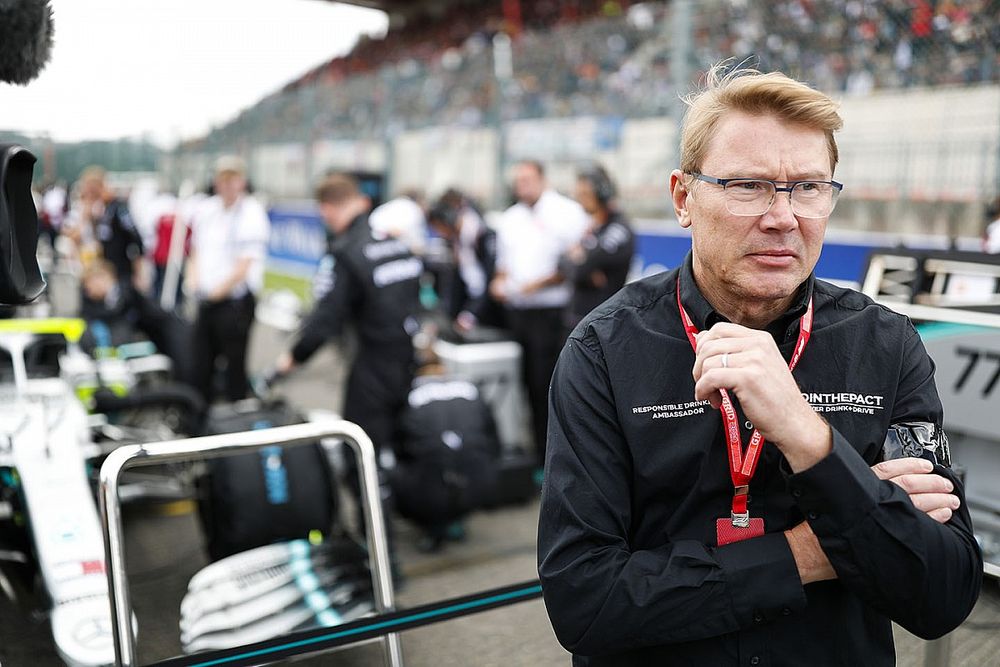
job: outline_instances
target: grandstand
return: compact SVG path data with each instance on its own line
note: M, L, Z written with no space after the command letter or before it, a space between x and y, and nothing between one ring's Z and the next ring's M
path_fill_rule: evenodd
M504 200L503 167L515 158L530 156L546 160L560 186L580 163L599 158L620 175L625 203L635 215L660 217L667 213L665 175L674 162L678 97L693 86L709 64L728 57L802 78L843 100L846 128L841 139L844 160L839 173L848 185L833 226L860 230L978 236L984 203L997 193L1000 134L1000 0L931 1L871 0L712 0L690 4L690 15L675 11L681 3L616 0L546 0L537 2L457 1L437 3L358 2L389 11L391 28L383 38L363 38L349 54L320 64L201 139L181 145L164 167L175 182L183 175L203 177L212 156L224 151L240 151L251 161L257 185L277 199L306 197L311 182L328 167L387 172L394 189L419 185L433 193L456 184L497 205ZM513 36L509 76L497 74L493 41L499 33ZM681 56L691 80L674 81L678 30L685 32L689 47Z

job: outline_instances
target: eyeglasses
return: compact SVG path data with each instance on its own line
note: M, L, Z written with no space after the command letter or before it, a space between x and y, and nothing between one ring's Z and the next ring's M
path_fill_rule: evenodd
M805 180L797 181L776 181L764 179L735 178L721 179L697 173L689 172L696 179L704 182L722 186L727 209L731 214L739 216L759 216L765 214L773 204L777 192L788 192L791 209L794 215L804 218L825 218L831 214L844 184L834 181ZM785 184L780 188L779 183Z

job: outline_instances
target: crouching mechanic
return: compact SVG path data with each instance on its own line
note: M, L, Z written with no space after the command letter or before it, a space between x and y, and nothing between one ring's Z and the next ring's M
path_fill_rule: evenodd
M680 268L630 284L584 319L567 340L551 384L549 438L539 526L539 570L546 607L559 640L574 654L574 665L895 665L891 620L924 639L939 637L961 624L976 603L983 567L959 482L950 469L932 363L910 321L860 294L814 279L825 228L841 185L832 180L838 156L833 134L842 122L830 98L781 74L739 70L723 76L717 66L709 73L707 90L691 98L683 129L681 167L669 177L678 222L692 233L692 250ZM905 451L924 458L891 458Z
M371 205L352 177L336 174L326 178L317 189L320 215L331 233L328 256L322 263L333 268L326 280L326 290L305 322L291 350L280 356L276 364L276 372L283 374L307 360L329 339L342 333L349 323L356 325L358 346L348 378L343 413L344 418L361 426L373 442L377 455L391 448L400 413L405 406L413 375L413 348L411 334L417 330L415 318L419 311L419 279L424 267L401 240L389 237L376 238L369 225L367 215ZM355 484L356 474L348 477Z
M429 349L422 349L418 355L422 362L401 419L396 467L389 474L398 512L419 525L426 533L417 546L424 551L437 551L446 540L462 540L465 534L461 519L472 511L490 503L494 497L499 475L500 444L492 411L475 385L464 379L448 376L438 357Z

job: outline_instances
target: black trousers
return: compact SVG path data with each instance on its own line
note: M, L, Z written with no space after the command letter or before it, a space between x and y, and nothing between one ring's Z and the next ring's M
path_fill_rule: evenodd
M563 319L564 308L507 309L507 320L515 339L522 346L522 376L527 390L533 436L539 465L544 464L548 417L548 391L555 365L566 339L566 331Z
M248 383L246 367L246 355L250 329L254 319L255 297L249 293L241 298L200 304L192 338L193 360L191 371L191 383L203 396L207 406L214 398L214 379L217 360L225 360L225 398L229 401L240 400L247 397Z
M414 373L412 344L383 346L376 349L360 346L351 368L347 383L343 413L344 418L361 426L372 441L377 453L386 447L392 448L396 437L399 417L406 404Z
M358 424L371 439L375 449L377 463L379 455L384 448L393 449L397 438L400 416L406 404L414 373L412 344L408 340L405 344L380 346L376 349L362 344L359 348L350 372L347 384L343 414L344 419ZM388 478L379 465L380 493L387 522L391 550L393 540L391 524L388 520L394 504ZM360 489L357 464L354 456L348 456L345 461L347 486L356 499L360 500ZM359 528L363 533L364 523L359 501L357 521Z

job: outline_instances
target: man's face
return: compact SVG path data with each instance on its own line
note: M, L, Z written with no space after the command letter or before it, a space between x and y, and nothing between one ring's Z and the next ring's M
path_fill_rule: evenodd
M116 280L112 274L101 271L95 271L86 276L83 281L83 288L84 292L88 298L94 301L103 301L115 286Z
M245 190L246 182L245 178L241 174L234 172L222 172L215 177L215 191L227 205L231 204L236 201Z
M80 190L80 195L83 200L92 202L100 200L103 196L104 190L104 182L102 178L97 176L89 176L82 182Z
M457 240L458 236L458 229L454 227L435 220L430 220L429 224L435 233L446 241L451 243Z
M348 207L342 202L337 203L329 202L320 202L319 207L320 215L324 223L329 230L335 234L338 234L345 229L351 221L352 217L348 211Z
M600 205L592 184L587 178L579 178L576 183L574 197L577 201L589 215L594 215L599 211Z
M518 201L526 204L532 206L536 203L544 191L545 187L545 182L544 178L532 164L518 164L515 168L514 172L513 183L514 193Z
M724 291L731 299L770 301L791 296L813 269L820 255L827 219L798 218L792 213L787 192L778 192L770 209L762 216L736 216L727 211L723 187L695 180L685 188L676 180L691 178L676 171L672 174L674 203L682 226L691 228L695 273L703 289ZM701 169L703 174L719 178L751 177L782 181L812 179L830 181L832 174L826 137L823 131L783 121L769 115L755 116L732 111L721 119L716 133L710 142Z

